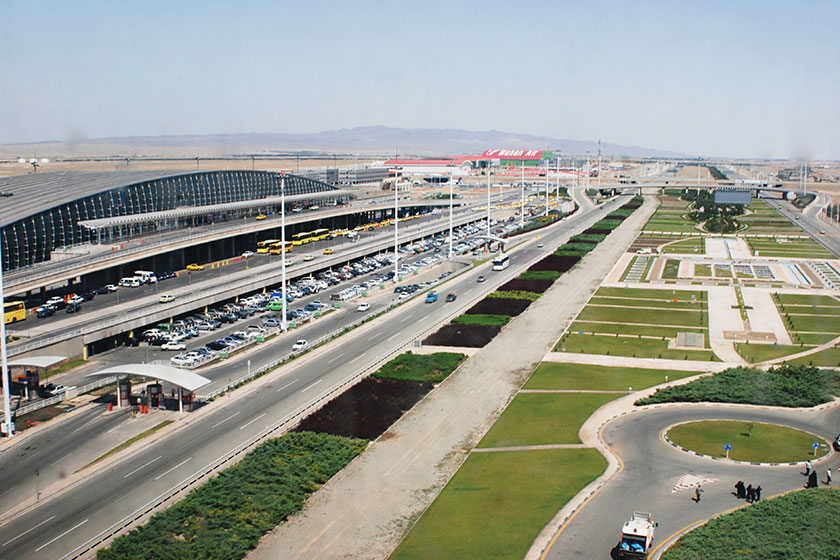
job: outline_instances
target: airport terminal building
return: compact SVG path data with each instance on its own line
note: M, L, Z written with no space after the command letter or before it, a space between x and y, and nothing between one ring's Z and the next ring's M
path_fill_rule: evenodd
M0 252L4 272L12 271L49 261L54 250L94 243L112 242L138 235L185 227L223 222L279 211L281 200L281 185L285 183L285 201L288 208L298 205L305 206L316 201L345 203L349 197L348 192L316 179L267 171L232 170L182 173L155 171L95 172L83 171L31 174L0 179L0 189L11 195L3 198L0 207Z

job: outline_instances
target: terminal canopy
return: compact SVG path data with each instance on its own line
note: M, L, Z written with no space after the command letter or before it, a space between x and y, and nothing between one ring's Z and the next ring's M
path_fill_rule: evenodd
M192 392L210 383L212 381L197 374L181 369L165 365L147 364L127 364L109 368L89 374L85 377L97 377L123 374L136 375L148 377L158 380L167 382Z
M67 359L65 356L33 356L7 361L7 366L12 367L16 366L25 367L46 368L59 363Z

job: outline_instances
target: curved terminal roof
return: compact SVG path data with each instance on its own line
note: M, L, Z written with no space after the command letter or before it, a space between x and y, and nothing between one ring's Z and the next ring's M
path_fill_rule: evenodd
M67 359L65 356L32 356L30 357L22 358L15 360L10 360L6 362L8 367L16 366L29 367L46 368L59 363Z
M124 374L143 376L167 382L180 387L189 391L194 391L210 383L211 380L189 371L165 365L149 364L127 364L116 366L86 375L86 377L97 377Z
M0 190L11 193L13 196L3 198L0 207L0 226L5 226L39 210L62 205L84 197L114 188L175 175L189 174L182 171L68 171L66 172L38 173L0 178Z

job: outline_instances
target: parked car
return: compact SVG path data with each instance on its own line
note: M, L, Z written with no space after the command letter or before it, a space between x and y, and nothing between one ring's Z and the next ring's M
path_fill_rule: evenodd
M169 303L175 300L176 299L174 295L168 294L164 294L159 297L159 302L162 303Z
M171 340L160 346L162 350L173 350L177 351L186 349L186 345L181 342L171 341Z
M43 318L51 316L55 314L56 308L53 306L44 306L36 309L36 317Z
M302 339L297 341L296 341L294 345L292 347L292 351L296 352L301 351L305 349L309 346L309 344L307 340Z
M81 307L82 307L80 303L78 303L68 304L65 310L66 313L76 313L80 311L81 311Z

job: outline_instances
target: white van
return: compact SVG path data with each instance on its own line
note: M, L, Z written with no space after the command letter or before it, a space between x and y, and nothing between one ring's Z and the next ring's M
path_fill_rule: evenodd
M140 287L143 283L141 279L137 277L123 277L119 282L119 286L126 287Z
M139 278L142 283L156 283L157 281L156 275L154 271L150 271L136 270L135 273L135 277Z

